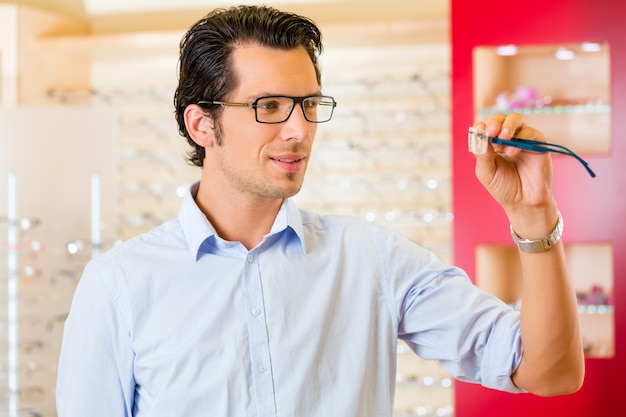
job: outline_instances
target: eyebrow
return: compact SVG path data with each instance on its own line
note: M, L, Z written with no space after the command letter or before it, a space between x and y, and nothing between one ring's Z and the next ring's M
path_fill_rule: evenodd
M319 89L314 92L310 93L307 93L301 96L294 96L283 93L269 92L266 91L264 92L259 93L255 95L248 96L248 100L254 101L255 100L261 97L302 97L315 96L319 96L323 95L323 94L320 89Z

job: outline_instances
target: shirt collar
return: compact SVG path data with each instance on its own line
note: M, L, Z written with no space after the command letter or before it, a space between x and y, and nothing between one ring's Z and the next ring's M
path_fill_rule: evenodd
M293 200L287 197L283 202L268 236L274 234L279 233L288 228L294 232L298 239L301 247L302 253L306 253L306 243L303 222L300 211Z
M178 217L191 255L195 260L201 256L201 252L206 252L207 245L203 245L206 241L213 242L220 240L215 229L198 206L195 201L199 186L199 181L190 186L189 192L185 194ZM306 253L306 248L304 230L300 211L291 199L285 199L266 238L273 235L278 234L288 229L292 230L298 238L302 252Z

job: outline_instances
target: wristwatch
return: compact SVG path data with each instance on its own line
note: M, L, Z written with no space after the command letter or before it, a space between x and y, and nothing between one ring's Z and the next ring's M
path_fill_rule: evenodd
M558 243L562 237L563 229L563 219L560 212L558 212L558 220L556 226L546 238L542 239L524 239L517 235L512 226L510 226L510 232L513 239L521 251L525 252L536 253L547 251Z

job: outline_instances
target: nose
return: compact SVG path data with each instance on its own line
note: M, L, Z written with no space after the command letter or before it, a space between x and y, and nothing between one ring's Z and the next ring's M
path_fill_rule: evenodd
M283 132L286 136L287 139L294 139L302 141L315 132L317 125L306 120L301 103L296 103L293 108L289 117L283 124Z

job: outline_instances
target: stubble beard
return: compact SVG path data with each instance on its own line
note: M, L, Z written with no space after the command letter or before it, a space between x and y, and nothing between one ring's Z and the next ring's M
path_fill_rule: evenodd
M297 173L285 173L282 181L278 181L267 176L258 174L258 172L243 170L239 167L235 167L224 160L220 160L220 169L223 175L233 187L244 193L255 195L258 197L272 199L284 199L296 195L301 189L303 182L303 178Z
M295 196L301 190L304 179L304 172L300 178L298 173L292 172L284 173L285 177L290 184L295 185L294 191L291 187L286 188L270 178L256 175L252 172L247 171L228 163L225 159L219 158L220 170L227 180L236 188L243 192L254 194L260 197L274 199L283 199ZM216 141L219 147L223 147L223 133L220 125L216 132Z

